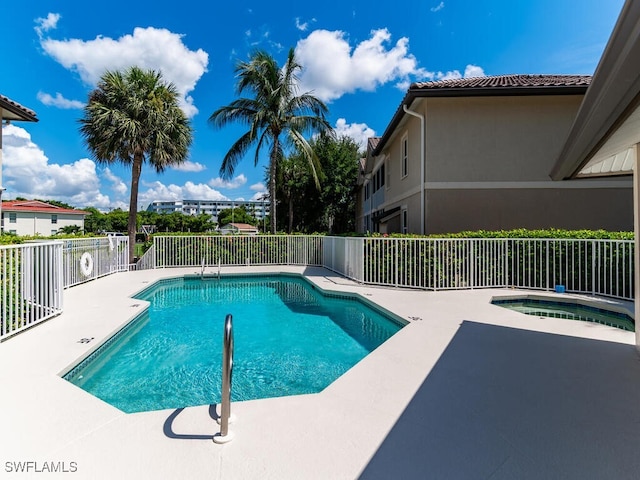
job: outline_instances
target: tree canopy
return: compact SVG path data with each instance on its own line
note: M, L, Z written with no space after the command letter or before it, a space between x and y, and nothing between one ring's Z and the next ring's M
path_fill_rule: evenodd
M223 159L220 169L220 175L226 179L232 178L237 165L251 148L255 146L254 164L258 164L262 148L269 148L269 192L272 208L271 215L271 232L276 233L277 177L277 168L288 152L296 150L308 163L313 176L317 179L319 166L318 158L306 139L304 134L332 133L331 127L325 118L327 107L322 101L309 93L298 94L298 84L296 74L301 68L294 55L294 50L290 49L284 66L280 67L271 55L263 51L256 51L249 61L240 61L235 69L238 79L236 87L238 96L246 92L251 96L239 98L213 112L208 121L217 128L236 122L244 125L249 128L231 147Z
M108 71L103 74L95 90L91 91L80 122L80 131L87 147L99 164L109 164L117 162L130 166L132 170L128 223L130 263L134 258L138 189L142 166L145 161L151 164L157 172L162 172L168 166L181 163L186 159L192 139L192 129L189 121L179 106L177 89L172 83L164 83L161 72L132 67L124 71Z

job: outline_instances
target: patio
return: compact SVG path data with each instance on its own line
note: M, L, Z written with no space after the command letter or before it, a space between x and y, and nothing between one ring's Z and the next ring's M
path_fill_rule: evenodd
M530 317L490 304L491 296L515 292L512 288L430 292L360 285L321 267L222 267L222 273L283 271L303 274L322 289L356 292L411 323L320 394L232 403L234 440L222 446L210 440L219 430L213 406L125 414L61 379L59 375L144 308L144 303L129 297L157 279L197 272L199 268L162 269L117 273L65 290L63 313L0 344L2 429L0 435L2 462L0 478L29 478L48 462L68 470L52 477L111 478L293 478L635 478L640 469L638 420L640 416L640 364L633 333L595 324ZM631 309L632 305L622 301L609 300ZM25 473L16 473L19 461Z

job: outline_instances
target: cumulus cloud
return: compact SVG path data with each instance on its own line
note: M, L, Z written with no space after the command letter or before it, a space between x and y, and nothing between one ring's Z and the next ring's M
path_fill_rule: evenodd
M259 182L254 184L249 187L251 191L263 193L264 192L267 190L266 186L261 182Z
M246 184L247 180L246 176L244 174L240 174L231 180L225 180L219 177L213 179L208 182L209 185L215 188L234 189L238 188Z
M128 187L126 183L122 179L116 176L108 167L104 169L103 174L104 178L111 183L112 187L111 187L114 192L116 192L120 195L124 195L128 192Z
M4 186L7 190L8 196L17 197L51 199L65 202L75 206L81 206L92 205L101 207L110 205L109 197L100 193L100 182L95 164L92 160L84 158L68 164L63 165L51 163L40 147L32 141L30 134L25 130L12 124L3 127L3 164Z
M432 75L435 80L448 80L464 78L478 77L485 76L485 72L481 67L474 65L467 65L463 75L459 70L455 70L444 72L438 72Z
M184 199L213 200L228 200L228 198L218 191L205 184L200 183L196 184L189 181L181 186L173 184L166 185L158 181L148 183L142 182L146 190L140 190L138 200L140 205L146 206L155 201L180 201Z
M365 150L367 145L368 138L375 136L375 131L363 123L355 123L347 124L345 118L339 118L336 123L334 130L338 137L345 136L352 138L359 146L361 150Z
M183 35L174 33L166 29L137 27L132 34L125 35L117 39L99 36L92 40L71 39L59 40L48 38L41 38L41 45L45 52L64 67L77 73L86 84L94 87L105 70L122 70L134 65L147 69L161 70L164 80L175 85L181 97L181 106L187 116L191 117L198 112L190 95L199 79L207 71L208 55L203 49L191 50L183 43Z
M38 92L37 96L38 100L45 105L50 106L54 106L63 109L81 109L84 107L84 103L80 101L74 100L70 100L63 97L61 93L57 92L55 97L54 97L47 93L42 92Z
M402 37L394 45L390 45L391 35L387 28L371 31L371 37L352 48L344 32L340 31L315 30L306 38L299 41L295 49L296 57L303 67L300 77L300 86L302 91L311 91L319 98L328 102L339 98L346 93L351 93L357 90L374 91L378 86L391 82L396 82L403 86L410 77L424 77L432 74L418 67L417 59L408 52L408 38Z
M170 168L174 170L185 172L200 172L206 170L207 167L201 163L189 161L186 161L182 163L177 165L172 165Z
M57 28L57 24L61 17L60 14L54 13L48 13L47 17L40 17L35 20L36 25L35 30L40 38L44 32Z
M444 2L440 2L437 6L431 8L430 10L433 12L437 12L443 9L445 5L444 6Z

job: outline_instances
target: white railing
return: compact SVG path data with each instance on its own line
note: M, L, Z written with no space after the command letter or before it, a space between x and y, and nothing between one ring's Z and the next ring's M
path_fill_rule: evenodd
M128 271L128 236L109 236L90 238L66 239L62 241L64 245L63 254L64 284L66 288L117 272Z
M277 236L155 236L153 248L138 262L137 269L189 266L195 267L225 265L320 265L358 282L366 284L436 290L473 288L512 287L552 290L558 285L563 285L566 291L633 299L633 267L634 241L607 240L543 239L458 239L359 237Z
M152 264L157 268L171 267L233 265L322 265L322 236L294 236L272 235L259 236L237 235L212 235L210 236L155 236L153 245L155 261L145 260L148 265Z
M558 285L564 286L566 291L602 295L633 300L634 252L634 242L614 240L506 239L418 239L396 238L364 238L364 272L363 283L389 286L418 288L435 290L468 288L513 287L533 289L552 290Z
M41 242L21 245L0 246L0 341L8 337L62 312L62 293L63 289L62 264L62 242Z

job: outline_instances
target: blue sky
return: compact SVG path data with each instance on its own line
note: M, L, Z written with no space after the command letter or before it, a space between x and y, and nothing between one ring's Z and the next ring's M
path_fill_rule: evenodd
M5 4L0 22L2 70L0 93L36 112L40 122L3 125L3 199L20 197L54 199L79 207L128 208L130 171L119 164L107 167L95 163L82 141L78 128L83 105L102 72L135 65L162 71L165 79L175 84L181 94L181 103L194 128L194 140L187 164L159 175L147 166L143 167L138 200L142 210L153 200L258 198L265 192L264 173L265 157L257 168L253 163L253 150L238 166L233 180L224 182L218 177L222 157L243 130L234 126L215 131L206 121L213 111L235 99L234 66L257 48L267 50L282 64L289 48L295 48L298 60L304 65L299 80L304 91L312 91L329 105L329 122L341 134L350 135L363 146L367 137L382 134L411 82L480 75L525 74L593 74L623 4L623 0L481 0L473 2L458 0L416 0L372 3L359 0L312 2L208 2L185 0L177 3L158 0L91 2L72 0L53 2L35 0Z

